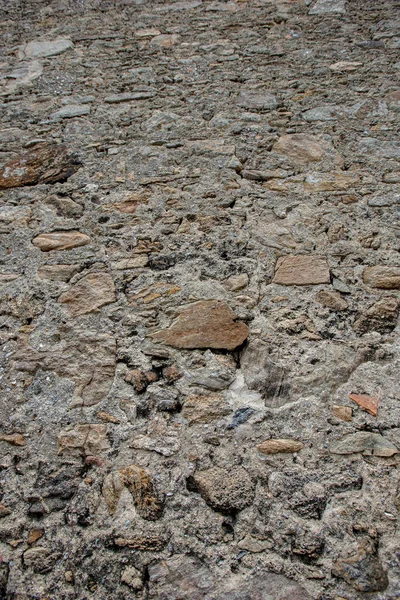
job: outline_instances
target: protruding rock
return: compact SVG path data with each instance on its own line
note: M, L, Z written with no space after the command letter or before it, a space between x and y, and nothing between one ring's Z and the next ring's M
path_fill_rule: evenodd
M77 157L69 152L65 146L52 143L38 143L29 151L12 160L0 169L0 189L11 188L42 183L50 184L65 181L79 169L81 164Z
M372 433L364 431L360 431L346 436L337 442L332 444L330 450L334 454L342 454L344 455L356 453L361 453L365 455L372 455L382 457L389 457L399 453L399 451L396 446L380 434Z
M32 244L39 248L42 252L47 252L55 250L66 250L86 245L90 243L90 237L78 231L56 231L48 234L41 234L32 240Z
M239 106L249 109L256 110L272 110L276 108L278 104L276 97L272 94L268 92L259 90L245 90L240 93L238 98L238 102Z
M21 46L19 50L19 59L30 58L41 58L59 55L74 46L73 42L67 38L59 38L49 41L32 41Z
M363 394L350 394L349 397L361 407L365 409L367 412L373 416L377 416L378 412L379 398Z
M61 431L58 436L59 449L58 454L65 453L75 455L95 455L108 449L109 445L107 437L107 426L100 424L80 424Z
M191 349L198 348L208 348L233 350L242 344L248 336L248 328L243 322L236 322L237 316L226 303L215 300L207 300L194 303L180 312L179 316L168 329L154 333L152 337L156 340L175 347Z
M322 256L314 255L290 255L281 257L277 261L273 283L284 285L316 285L330 282L330 273L326 258Z
M337 405L333 405L331 411L334 417L335 417L343 421L344 421L348 422L352 420L352 408L347 406Z
M13 434L6 434L0 433L0 442L3 441L15 446L25 446L26 442L24 436L20 434L17 433Z
M343 14L346 12L345 7L345 0L318 0L312 7L309 12L310 15L315 15L338 14Z
M321 161L325 158L330 158L334 165L342 165L343 161L341 157L329 142L311 135L303 133L296 133L292 134L286 134L279 138L272 148L273 151L285 155L295 163L304 164Z
M215 510L225 513L232 513L243 509L251 504L253 500L255 491L255 486L246 470L241 467L234 467L228 470L217 467L215 467L202 471L197 471L188 481L188 488L199 493L208 505L209 504Z
M321 290L316 294L315 299L318 303L332 310L337 311L341 311L347 309L348 305L345 299L337 292L329 291L325 290Z
M113 279L108 273L90 273L84 277L59 297L58 302L66 304L69 312L74 317L88 313L106 304L112 303L116 301L115 289Z
M355 589L360 592L367 593L384 591L388 587L389 583L386 571L383 568L376 555L365 552L361 552L349 558L338 560L334 565L332 571L333 575L339 577L345 581Z
M132 495L136 508L141 517L148 520L156 520L161 516L162 508L162 504L155 494L152 480L147 471L135 465L131 465L127 467L111 473L104 478L102 492L108 507L111 514L116 511L122 491L125 487L129 490Z
M400 289L400 267L377 265L378 266L368 267L363 270L363 280L365 284L378 289Z
M385 297L375 303L359 316L353 326L355 331L360 334L364 334L370 331L377 331L381 333L390 333L396 326L399 313L400 303L395 297Z
M182 416L191 423L208 423L222 418L231 412L231 410L227 402L221 394L210 394L208 395L194 395L188 396L184 404L182 412Z
M257 449L263 454L269 455L267 454L290 453L298 452L305 446L302 442L296 440L290 439L269 439L257 445Z
M39 278L42 279L67 282L74 275L79 272L79 265L73 264L58 264L56 265L44 265L39 268L37 273Z

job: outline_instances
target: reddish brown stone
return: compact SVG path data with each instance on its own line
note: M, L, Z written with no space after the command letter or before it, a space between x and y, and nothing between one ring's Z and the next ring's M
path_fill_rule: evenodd
M357 403L360 407L364 408L367 412L373 416L377 416L378 412L379 398L363 394L349 394L350 399Z
M65 146L52 143L41 143L36 145L33 149L7 163L0 171L0 189L10 188L43 183L49 184L64 181L78 170L82 163L74 155L69 152Z
M90 273L84 277L59 297L58 302L66 304L69 312L73 316L77 316L88 313L106 304L112 303L116 300L114 283L112 277L107 273Z
M296 440L290 439L269 439L257 445L257 449L263 454L291 453L297 452L301 450L305 445L301 442Z
M215 300L207 300L197 302L182 310L178 317L168 329L154 333L152 337L156 340L175 347L191 349L196 348L209 348L233 350L242 344L248 336L248 328L244 323L234 321L237 317L226 303Z
M330 282L330 274L328 265L325 257L316 255L290 255L279 258L277 261L273 283L284 285L316 285Z
M32 240L32 244L37 247L43 252L48 252L54 250L66 250L86 245L90 243L90 237L78 231L55 231L47 234L41 234Z

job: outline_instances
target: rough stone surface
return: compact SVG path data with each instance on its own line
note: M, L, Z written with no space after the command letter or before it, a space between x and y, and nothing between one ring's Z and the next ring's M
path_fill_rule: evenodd
M69 312L72 316L79 316L90 312L106 304L112 303L116 300L114 283L111 275L104 273L92 273L85 276L70 288L70 290L64 293L58 298L58 302L66 305Z
M304 447L303 443L296 440L286 439L270 439L258 444L257 448L262 454L266 454L291 453L300 451Z
M248 328L244 323L236 322L237 316L226 303L211 300L196 303L181 311L175 322L166 330L154 333L152 336L154 340L179 348L209 348L233 350L244 342L248 335Z
M273 282L282 285L316 285L330 282L330 274L328 265L326 259L321 256L314 256L300 255L298 256L287 256L279 258L276 264Z
M11 188L42 183L52 184L66 180L80 168L81 163L77 157L68 150L65 146L52 143L38 143L31 150L8 162L0 170L0 189Z
M363 272L363 280L366 285L380 289L400 289L400 267L380 266L375 266L373 267L367 267Z
M33 245L39 248L43 252L49 252L55 250L68 250L72 248L83 246L90 243L90 239L87 235L77 231L60 232L54 232L46 234L41 234L32 240Z
M398 0L2 0L0 8L0 598L6 600L392 600L400 598L399 520L400 514L399 292L400 118Z
M199 492L203 499L215 510L228 513L239 511L250 505L254 496L254 485L246 470L240 467L233 467L228 470L216 467L202 471L197 471L188 482L189 488Z

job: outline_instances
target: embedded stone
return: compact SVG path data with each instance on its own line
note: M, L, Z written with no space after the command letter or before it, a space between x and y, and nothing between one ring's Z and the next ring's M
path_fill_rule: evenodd
M66 250L86 245L91 241L89 236L78 231L56 231L48 234L41 234L32 240L32 244L37 247L43 252L47 252L55 250Z
M225 398L220 394L211 394L207 395L191 395L186 398L181 415L191 423L208 423L220 419L229 414L231 410Z
M375 397L364 394L350 394L349 396L351 400L352 400L361 407L365 409L367 412L373 416L377 416L378 413L379 399L378 397Z
M194 303L181 311L178 317L169 328L152 334L154 340L179 348L193 349L198 348L208 348L233 350L242 344L248 336L249 329L244 323L236 321L237 316L226 303L216 300L206 300Z
M342 160L340 156L334 149L332 145L327 141L308 134L298 133L282 135L273 146L272 151L283 154L296 163L305 164L312 162L320 162L326 157L330 155L333 159L334 164L342 165Z
M279 258L276 264L275 273L273 283L283 285L316 285L326 283L330 283L330 273L326 258L318 255L289 255Z
M29 151L13 159L4 165L0 170L0 189L11 188L30 185L35 185L41 183L52 184L65 181L79 169L82 164L75 155L70 152L65 146L53 143L42 142L37 144Z
M41 58L55 56L60 54L73 47L74 45L70 39L66 38L59 38L49 41L32 41L22 45L19 50L19 56L20 60L26 58Z
M352 408L347 406L337 405L333 405L331 409L333 416L343 421L348 422L352 420Z
M299 452L305 445L301 442L296 440L290 439L269 439L257 445L257 449L263 454L270 455L268 454L289 453Z
M310 10L308 14L313 15L338 14L343 14L346 12L345 7L345 0L318 0Z
M111 514L115 513L122 491L126 487L132 495L137 510L141 517L148 520L156 520L161 516L162 508L162 503L155 495L152 478L147 471L136 465L131 465L122 469L113 472L106 476L103 483L102 493Z
M44 265L40 267L37 272L39 278L44 279L67 282L74 275L79 271L79 265L71 264L59 264L57 265Z
M66 304L69 312L74 317L91 312L104 305L115 302L116 298L113 278L107 273L90 273L84 277L59 297L58 302Z
M225 513L230 513L239 511L250 505L253 501L255 492L255 486L246 470L241 467L233 467L228 470L218 467L213 467L203 471L196 471L194 475L188 479L188 489L199 493L208 505L217 511Z
M264 92L259 90L249 90L247 91L243 91L239 94L238 101L239 106L250 109L257 110L272 110L276 108L278 104L276 97L272 94L268 92Z
M330 450L334 454L342 454L344 455L356 453L361 453L365 455L372 455L380 457L390 457L399 453L399 451L396 446L383 436L379 434L364 431L360 431L346 436L340 440L332 444Z
M57 438L59 447L58 455L65 453L73 455L95 455L109 449L109 443L107 437L107 426L100 424L79 424L74 427L70 427L60 432Z
M384 591L388 587L389 583L388 577L386 572L383 568L376 555L361 551L361 552L346 559L341 559L335 562L332 569L333 575L342 579L359 592L367 593Z
M400 267L378 265L365 268L363 272L363 280L365 284L378 289L400 289Z
M355 187L360 183L359 174L348 171L334 171L329 173L311 173L306 175L304 183L304 190L313 192L340 191Z
M318 303L332 310L339 311L345 310L348 306L348 304L344 298L337 292L329 291L325 290L321 290L316 294L315 299Z

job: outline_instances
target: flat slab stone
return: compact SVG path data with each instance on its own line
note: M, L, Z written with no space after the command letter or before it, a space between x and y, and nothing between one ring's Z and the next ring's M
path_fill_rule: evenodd
M50 41L32 41L21 46L19 50L19 59L28 58L35 58L48 57L58 55L73 47L74 45L70 39L66 38L60 38Z
M248 328L243 322L236 322L237 316L226 303L215 300L198 301L182 311L176 320L168 329L154 333L152 337L157 341L179 348L193 349L198 348L208 348L233 350L242 344L248 336Z
M372 455L382 457L390 457L400 452L395 445L386 438L380 434L363 431L360 431L346 436L337 442L331 445L330 452L334 454L341 454L346 455L356 453L361 453L364 455Z
M311 15L318 15L339 14L343 14L346 12L345 5L345 0L318 0L310 10L309 13Z
M263 454L292 453L300 451L305 445L301 442L296 440L290 439L269 439L257 445L257 449Z
M90 273L79 281L59 297L58 302L66 305L71 316L77 316L88 313L106 304L112 303L116 301L115 288L113 278L107 273Z
M90 237L78 231L68 231L64 232L56 231L54 232L45 234L41 234L32 240L32 244L37 247L43 252L47 252L55 250L66 250L86 245L90 243Z
M288 255L290 256L281 257L277 260L273 283L284 285L316 285L326 283L330 283L330 273L328 264L325 257L316 255Z
M383 266L377 265L378 266L367 267L363 272L363 280L365 284L378 289L400 289L400 267Z
M64 145L44 142L36 144L31 150L17 157L4 165L0 170L0 189L11 188L42 183L51 184L64 181L76 172L82 164L75 155L70 152Z

